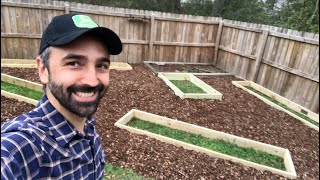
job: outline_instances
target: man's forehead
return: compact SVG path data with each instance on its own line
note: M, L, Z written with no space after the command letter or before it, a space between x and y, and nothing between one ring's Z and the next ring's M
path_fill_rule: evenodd
M71 42L67 44L60 46L53 46L59 49L63 49L67 51L72 50L84 49L92 47L93 44L91 43L94 43L94 46L99 47L103 47L104 51L107 56L110 56L108 49L108 47L106 47L105 43L102 42L102 40L95 36L91 35L84 35L86 36L82 36Z

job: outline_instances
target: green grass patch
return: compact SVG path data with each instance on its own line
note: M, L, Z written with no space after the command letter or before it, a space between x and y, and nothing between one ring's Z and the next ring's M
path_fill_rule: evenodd
M243 86L246 88L255 93L272 102L277 105L278 105L283 108L296 115L300 117L318 127L319 127L319 123L315 121L307 116L299 112L293 110L284 104L264 94L249 86Z
M36 100L40 100L43 95L43 92L39 92L34 90L19 86L4 82L1 81L1 90L5 90L5 91L20 95Z
M105 174L106 174L103 179L106 180L154 180L150 178L146 178L144 177L139 175L133 171L132 170L119 167L114 166L109 163L108 162L105 166Z
M195 85L195 84L188 80L169 80L184 93L207 93L199 87Z
M284 161L282 157L276 156L262 151L256 150L252 148L246 148L240 147L235 144L220 140L213 139L194 134L179 130L173 129L168 127L153 123L145 121L135 118L134 118L129 121L127 125L133 127L144 130L171 138L195 145L211 150L246 160L278 169L285 170Z

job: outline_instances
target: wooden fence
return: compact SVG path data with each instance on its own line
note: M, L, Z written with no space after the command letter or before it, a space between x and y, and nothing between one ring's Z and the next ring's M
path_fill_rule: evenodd
M1 0L1 58L12 58L33 59L37 56L42 32L54 16L66 13L79 13L88 15L97 21L99 25L108 27L116 32L120 37L124 45L123 53L112 57L112 61L134 63L139 63L146 61L188 62L199 63L212 63L224 70L245 79L251 80L319 114L319 34L305 33L271 26L226 20L220 18L185 15L148 11L108 7L59 1L39 0Z

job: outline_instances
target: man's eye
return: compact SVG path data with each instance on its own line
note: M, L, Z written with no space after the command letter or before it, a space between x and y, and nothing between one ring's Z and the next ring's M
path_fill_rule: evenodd
M101 64L96 66L98 67L96 68L109 69L109 65L107 64Z
M81 65L77 62L69 62L65 65L72 66L74 66L77 67Z

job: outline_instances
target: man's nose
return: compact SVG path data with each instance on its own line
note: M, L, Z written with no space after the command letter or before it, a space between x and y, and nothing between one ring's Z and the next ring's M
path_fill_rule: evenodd
M97 76L97 72L95 68L88 68L86 72L85 71L82 77L81 82L82 85L86 85L92 87L94 87L98 85L99 83L98 77Z

